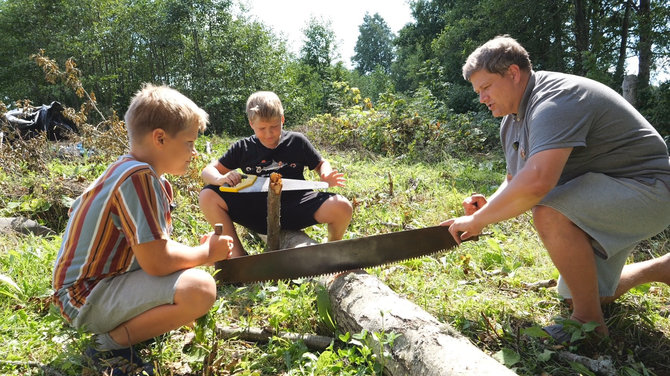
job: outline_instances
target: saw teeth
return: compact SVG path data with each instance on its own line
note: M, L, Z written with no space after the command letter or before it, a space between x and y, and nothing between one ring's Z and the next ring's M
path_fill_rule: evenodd
M311 279L324 276L335 275L359 269L347 269L349 270L344 270L326 273L303 276L292 278L270 279L272 278L265 279L246 282L231 282L234 283L240 283L251 284L270 281L280 281L289 282L293 280L300 279ZM411 257L406 259L398 260L374 266L367 267L361 269L385 268L389 267L393 265L409 261L422 259L422 258L435 256L444 252L446 250L442 250L417 257Z

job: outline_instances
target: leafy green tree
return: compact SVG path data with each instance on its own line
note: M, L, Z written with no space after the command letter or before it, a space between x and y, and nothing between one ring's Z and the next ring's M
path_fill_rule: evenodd
M392 76L379 66L370 73L366 75L364 75L355 70L351 71L347 80L352 87L357 87L360 91L361 96L364 98L369 98L375 103L383 94L395 92Z
M334 90L332 83L336 80L333 76L334 70L332 64L333 60L337 57L335 35L330 20L319 19L311 17L303 31L305 38L300 53L300 61L303 66L302 72L298 72L298 82L302 87L306 95L305 99L315 111L314 114L325 112L333 112L334 108L330 100L333 94Z
M412 3L412 12L415 22L408 24L400 30L394 41L396 48L396 60L392 65L392 71L396 89L402 92L412 92L420 86L422 80L421 73L424 67L424 63L433 56L431 46L432 41L444 28L447 24L443 16L452 6L450 0L418 0Z
M334 31L332 29L332 22L329 20L318 19L313 16L308 22L306 27L302 30L305 38L301 50L301 61L315 70L320 74L325 74L330 67L332 62L336 57L336 43Z
M374 71L379 67L385 72L389 74L394 56L392 43L393 39L393 35L389 27L383 18L377 12L371 17L367 12L364 17L363 22L359 27L359 36L354 49L355 53L352 59L356 66L356 70L362 74L368 74Z

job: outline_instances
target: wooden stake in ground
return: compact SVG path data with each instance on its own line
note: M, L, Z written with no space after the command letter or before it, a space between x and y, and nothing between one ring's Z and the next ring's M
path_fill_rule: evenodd
M280 210L281 206L280 202L281 198L281 193L283 184L281 178L281 174L275 173L270 174L270 180L267 199L267 234L266 251L276 250L280 248Z

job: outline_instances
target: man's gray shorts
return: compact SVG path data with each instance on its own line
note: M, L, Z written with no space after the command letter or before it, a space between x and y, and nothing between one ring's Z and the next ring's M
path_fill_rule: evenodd
M158 277L149 275L144 270L140 269L111 278L105 279L98 283L91 292L79 313L72 321L72 325L76 328L82 328L89 332L97 334L106 333L132 318L148 310L161 305L174 303L174 297L178 280L184 271L180 271L164 276Z
M652 185L626 178L614 178L600 173L587 173L553 189L539 204L550 207L562 213L591 237L596 260L600 296L612 296L618 284L622 269L628 257L638 243L663 231L670 225L670 191L663 182L657 180ZM568 299L571 295L563 280L559 278L558 292Z

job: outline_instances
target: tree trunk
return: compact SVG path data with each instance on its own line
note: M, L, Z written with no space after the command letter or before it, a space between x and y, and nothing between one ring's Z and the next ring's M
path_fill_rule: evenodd
M366 330L370 333L382 334L382 336L368 335L368 344L377 355L384 368L384 373L395 376L402 375L492 375L499 376L516 374L484 353L448 325L442 323L415 304L399 296L376 278L362 271L344 274L329 281L324 281L330 297L333 315L340 330L356 333ZM384 334L398 334L391 346L386 340L378 340L385 338Z
M623 82L624 78L625 70L625 63L627 52L627 47L629 26L631 7L631 0L627 0L624 4L624 11L623 18L621 24L621 42L619 48L619 55L617 61L615 73L615 82Z
M645 106L643 93L649 85L650 75L650 69L652 62L652 17L650 11L650 0L640 0L638 14L639 22L638 63L639 72L638 70L637 88L638 98L637 102L638 106Z
M494 376L517 375L484 353L447 324L443 324L431 315L415 304L399 296L375 277L361 271L356 271L334 276L323 276L319 282L326 287L330 297L332 313L337 324L342 332L359 333L366 329L368 333L393 334L399 335L393 342L393 347L386 343L380 343L374 335L368 335L369 345L384 365L384 373L393 376L489 375ZM282 231L281 244L282 248L318 244L302 231Z
M584 53L588 51L589 37L589 31L586 14L585 0L574 0L575 8L575 28L576 52L574 69L574 73L578 75L585 75L586 71L583 63L584 61Z

